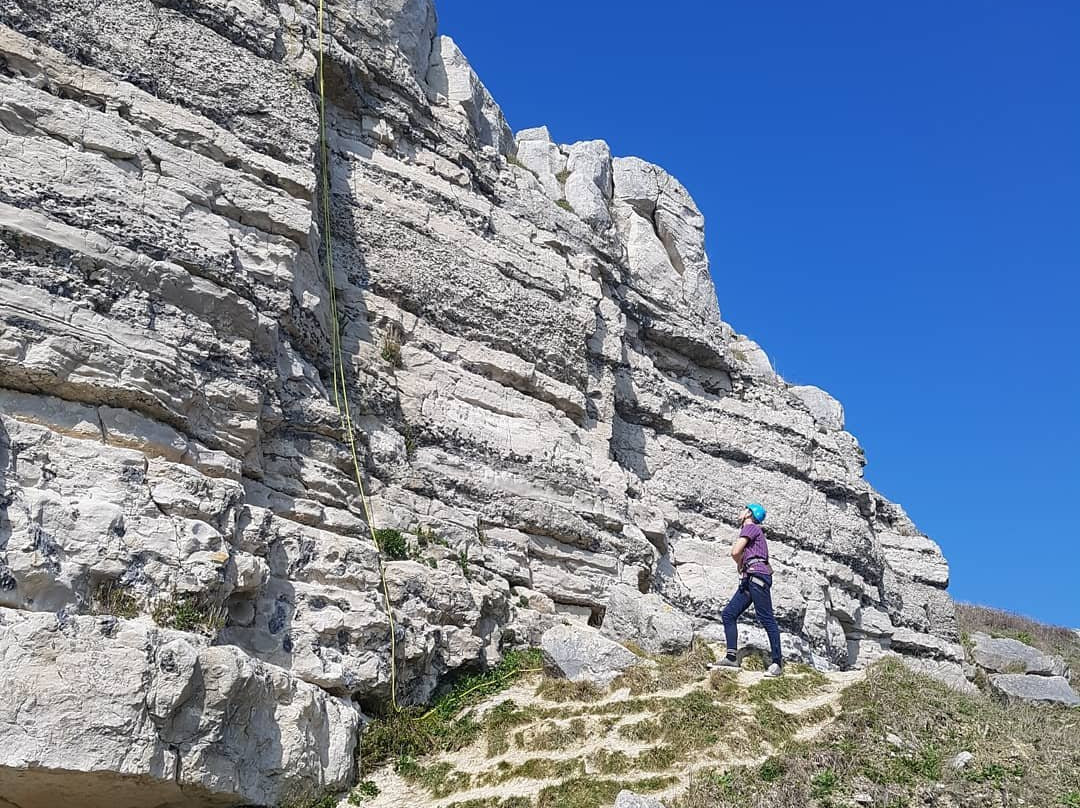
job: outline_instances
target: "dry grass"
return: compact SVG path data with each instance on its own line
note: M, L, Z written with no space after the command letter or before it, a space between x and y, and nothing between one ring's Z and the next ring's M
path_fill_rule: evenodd
M956 613L958 626L965 640L970 634L980 632L996 637L1006 637L1018 640L1049 654L1061 656L1070 664L1072 682L1080 682L1080 637L1070 629L1043 624L1025 617L987 607L972 604L956 603Z
M631 651L654 662L656 667L640 665L631 668L616 678L612 684L612 689L628 688L633 696L677 688L705 677L708 672L708 665L716 659L706 643L696 642L686 652L676 655L649 655L639 648L627 646Z
M573 682L567 679L545 676L537 688L536 695L546 700L562 703L567 702L589 702L596 701L603 697L604 691L588 681Z
M588 777L581 777L542 789L537 799L537 808L601 808L612 805L619 791L625 788L641 793L649 793L664 789L676 780L672 777L655 777L629 781L621 781Z
M1021 795L1030 806L1071 806L1080 796L1080 710L1022 705L1005 706L983 695L966 696L910 671L899 663L888 659L870 669L865 680L844 692L841 716L811 745L789 743L764 765L701 774L671 808L794 808L847 805L855 793L870 795L872 806L895 808L928 804L957 806L1016 805ZM790 734L791 728L775 708L764 702L756 708L761 727L774 736ZM976 755L968 767L956 772L947 763L962 750ZM905 746L896 749L884 740L889 733L902 737ZM804 714L802 722L828 717Z
M101 583L94 591L92 597L92 609L94 614L106 614L129 619L136 617L140 612L140 606L138 600L126 589L115 581L107 581Z

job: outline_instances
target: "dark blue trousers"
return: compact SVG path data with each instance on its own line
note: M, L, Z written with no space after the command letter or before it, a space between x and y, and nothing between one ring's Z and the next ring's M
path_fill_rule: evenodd
M766 631L770 645L772 662L782 664L779 630L773 611L771 596L772 575L756 573L743 578L737 591L722 613L727 649L734 652L737 648L738 639L737 630L737 620L752 603L758 621Z

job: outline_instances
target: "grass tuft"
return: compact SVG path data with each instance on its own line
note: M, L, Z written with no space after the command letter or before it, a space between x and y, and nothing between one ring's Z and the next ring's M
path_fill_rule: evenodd
M407 542L401 531L389 528L383 528L374 530L374 536L380 552L387 558L391 560L406 560L409 556Z
M537 688L536 695L546 700L559 703L572 702L592 702L601 699L604 695L604 691L588 681L573 682L567 679L545 676Z
M637 665L620 674L611 684L612 691L627 687L632 695L639 695L677 688L695 681L701 680L708 672L708 665L716 659L708 645L702 642L695 642L693 646L684 653L673 655L663 654L649 655L637 646L626 645L628 649L640 656L656 663L656 667Z
M114 581L104 581L94 591L92 597L92 609L94 614L106 614L128 619L138 616L140 609L137 599L121 585Z
M190 594L180 595L174 593L155 602L151 610L151 617L159 626L176 630L197 633L212 637L226 625L226 609L220 604L215 603L208 598Z
M382 359L395 369L399 369L403 367L403 362L401 350L402 335L400 329L394 324L382 338L380 348L380 355Z
M348 802L351 805L361 805L365 802L379 795L380 790L376 784L370 780L361 780L349 795Z

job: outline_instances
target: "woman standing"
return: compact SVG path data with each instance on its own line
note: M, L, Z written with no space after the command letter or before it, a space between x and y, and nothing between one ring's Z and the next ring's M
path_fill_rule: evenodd
M772 677L780 676L782 672L782 660L779 630L773 612L771 597L772 575L766 538L760 526L766 516L766 511L760 504L750 503L741 514L741 529L730 553L741 575L740 587L722 613L726 644L726 656L711 667L739 667L737 660L737 620L752 603L758 621L766 631L770 643L771 663L764 675Z

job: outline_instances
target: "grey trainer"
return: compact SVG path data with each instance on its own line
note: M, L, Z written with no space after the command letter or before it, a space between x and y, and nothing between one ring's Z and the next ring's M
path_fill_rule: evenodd
M718 661L709 665L709 669L713 670L725 668L740 668L740 665L738 661L729 659L725 656Z
M764 675L771 678L779 677L782 675L783 671L782 667L776 663L771 663Z

